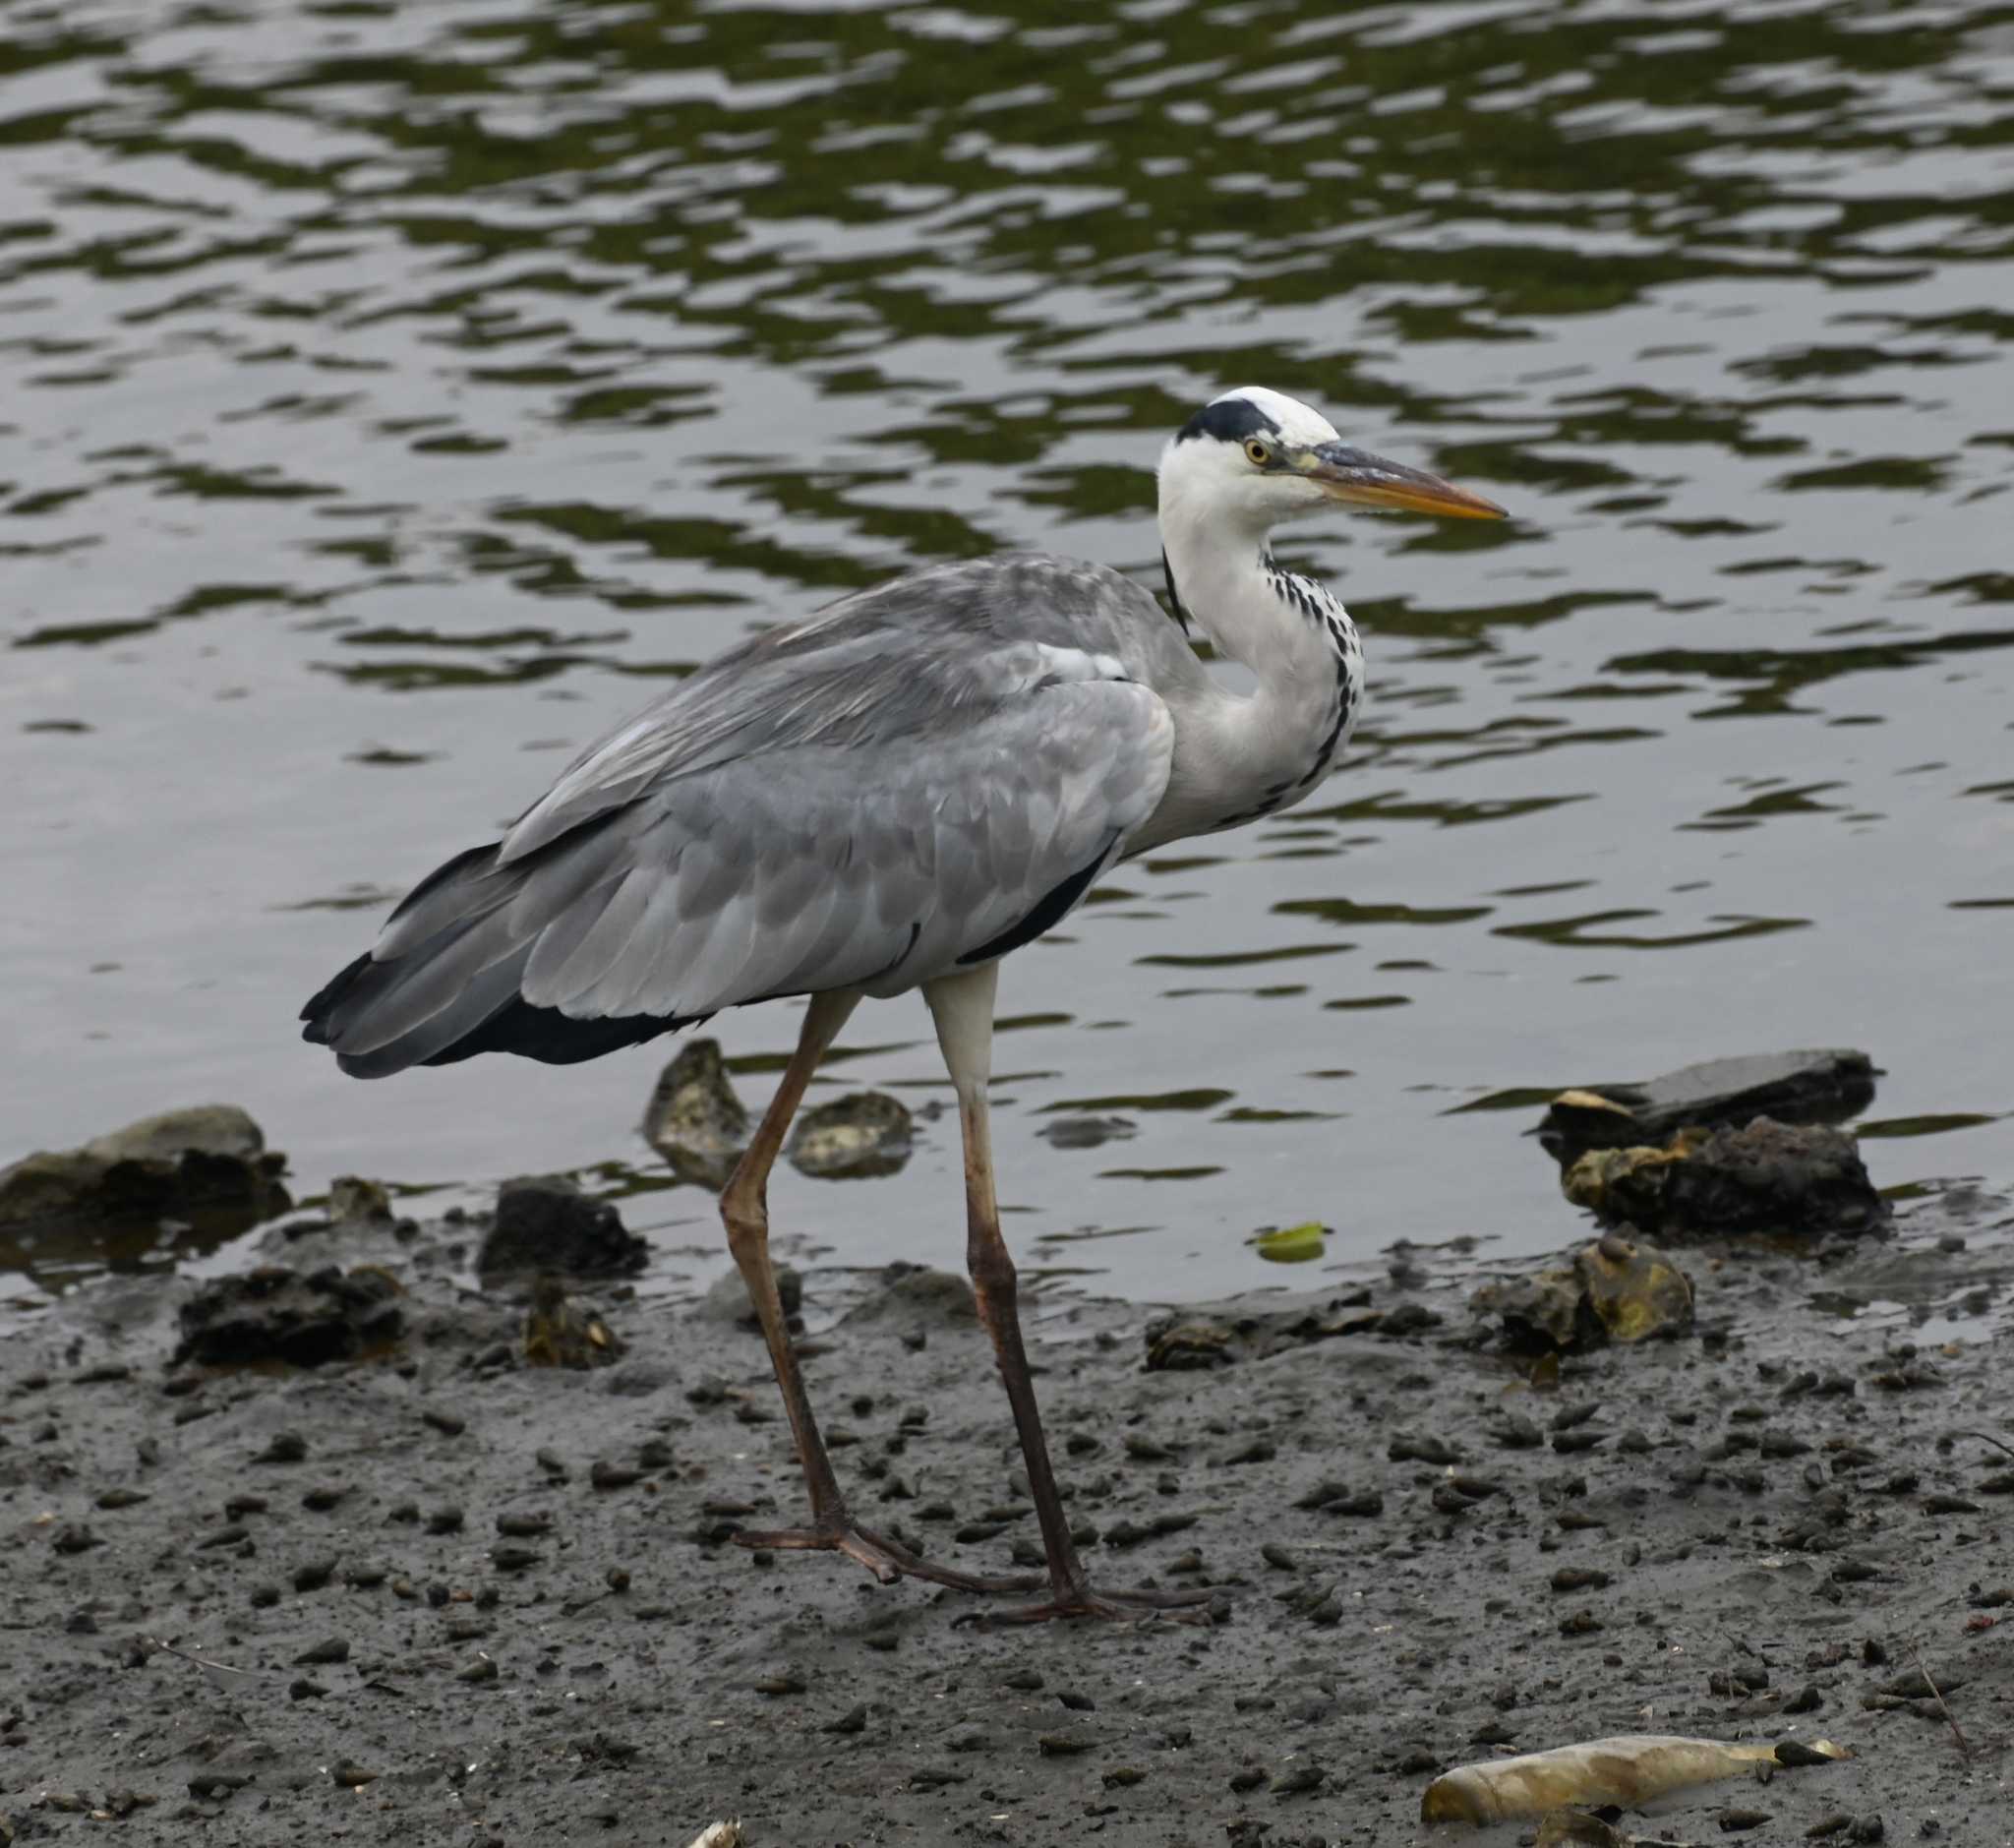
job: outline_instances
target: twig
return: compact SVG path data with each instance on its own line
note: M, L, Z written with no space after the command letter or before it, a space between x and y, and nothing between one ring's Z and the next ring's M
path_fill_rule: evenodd
M208 1671L251 1679L266 1679L259 1672L234 1667L200 1656L180 1648L157 1637L146 1636L142 1639L159 1651L168 1653Z
M1957 1430L1951 1434L1960 1437L1971 1437L1994 1446L2014 1458L2014 1447L1991 1435L1984 1432L1971 1430Z
M1931 1693L1951 1729L1963 1756L1969 1764L1972 1758L1972 1750L1935 1682L1922 1658L1916 1642L1912 1640L1910 1645L1912 1659Z

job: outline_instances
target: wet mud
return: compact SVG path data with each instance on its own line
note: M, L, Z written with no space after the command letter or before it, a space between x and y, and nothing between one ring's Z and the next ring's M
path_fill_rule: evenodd
M0 1842L117 1830L125 1840L686 1841L716 1818L740 1817L751 1844L1409 1842L1433 1775L1463 1761L1634 1731L1848 1745L1851 1762L1684 1792L1653 1824L1680 1839L2008 1842L2014 1703L2014 1379L2004 1201L1974 1192L1914 1205L1891 1239L1815 1257L1728 1246L1687 1252L1696 1310L1685 1335L1541 1361L1506 1350L1501 1319L1471 1307L1473 1256L1414 1250L1320 1292L1182 1310L1178 1325L1231 1331L1205 1364L1146 1364L1170 1323L1147 1308L1035 1293L1029 1317L1051 1438L1093 1571L1106 1582L1224 1586L1214 1625L978 1627L985 1601L905 1582L884 1588L837 1557L749 1555L729 1534L799 1518L800 1481L760 1341L729 1314L598 1294L620 1356L611 1365L525 1365L530 1295L469 1286L480 1222L297 1221L268 1232L262 1257L301 1272L396 1278L399 1333L371 1356L317 1366L209 1369L171 1359L194 1281L107 1278L11 1341L0 1366ZM806 1270L805 1361L845 1485L863 1517L939 1558L990 1573L1036 1561L1036 1525L984 1341L957 1280Z

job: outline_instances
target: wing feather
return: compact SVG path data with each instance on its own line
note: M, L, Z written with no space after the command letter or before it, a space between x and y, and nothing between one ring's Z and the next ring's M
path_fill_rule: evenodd
M1174 727L1166 703L1133 670L1174 673L1141 625L1173 632L1144 592L1090 568L1025 561L924 573L735 651L582 756L496 846L456 857L398 908L372 955L310 1003L308 1031L364 1072L500 1047L566 1057L564 1024L695 1016L774 994L855 986L889 994L1037 933L1060 918L1154 812L1167 784ZM641 1032L580 1034L593 1049L642 1037ZM1112 614L1131 594L1147 608Z

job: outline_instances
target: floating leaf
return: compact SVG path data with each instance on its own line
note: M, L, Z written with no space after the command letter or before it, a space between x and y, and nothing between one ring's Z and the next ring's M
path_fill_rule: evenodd
M1310 1222L1258 1234L1251 1241L1261 1258L1277 1263L1302 1263L1318 1259L1324 1255L1326 1228L1318 1222Z

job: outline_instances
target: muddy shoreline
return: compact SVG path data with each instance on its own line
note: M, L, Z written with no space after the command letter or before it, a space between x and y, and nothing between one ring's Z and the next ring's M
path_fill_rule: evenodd
M1053 1842L1088 1835L1133 1844L1409 1842L1432 1774L1460 1761L1633 1730L1846 1743L1853 1762L1697 1791L1636 1828L1682 1840L1791 1841L1843 1817L1826 1839L2008 1843L2014 1704L2014 1363L2003 1202L1971 1192L1916 1204L1887 1238L1812 1258L1727 1246L1688 1253L1698 1318L1688 1338L1568 1358L1550 1391L1483 1339L1468 1310L1473 1259L1417 1251L1311 1296L1389 1311L1348 1334L1205 1371L1146 1371L1147 1308L1039 1293L1029 1311L1044 1406L1075 1519L1099 1531L1089 1560L1108 1582L1221 1583L1226 1619L1209 1628L972 1628L984 1602L908 1582L885 1589L831 1556L755 1558L724 1541L735 1523L797 1519L799 1479L762 1349L726 1291L697 1306L595 1299L626 1351L589 1371L521 1366L522 1301L466 1284L470 1225L300 1221L267 1234L267 1256L294 1267L383 1265L403 1286L407 1331L388 1354L313 1370L170 1367L184 1280L109 1280L73 1295L0 1354L0 1814L23 1842L114 1828L129 1839L683 1843L715 1818L740 1817L751 1844ZM846 1484L863 1515L973 1570L1009 1571L1036 1541L1002 1397L961 1287L815 1270L806 1278L807 1369ZM1971 1751L1933 1701L1887 1692L1922 1656Z

